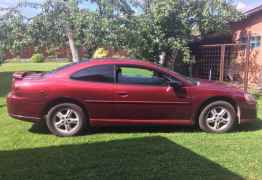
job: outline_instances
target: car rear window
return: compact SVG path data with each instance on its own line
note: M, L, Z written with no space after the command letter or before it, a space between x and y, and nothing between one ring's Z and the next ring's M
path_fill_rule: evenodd
M70 63L63 66L57 68L53 70L46 73L48 75L56 73L70 67L76 64L79 64L75 62L74 63Z
M110 83L114 82L114 65L96 65L98 66L94 66L86 68L85 68L75 73L71 76L71 79L84 81L99 82L105 82Z

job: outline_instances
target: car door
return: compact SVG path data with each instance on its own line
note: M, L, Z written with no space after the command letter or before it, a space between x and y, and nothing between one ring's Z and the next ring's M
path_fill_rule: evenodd
M171 80L167 78L168 75L158 71L144 67L138 66L134 66L118 65L116 68L116 77L115 100L115 109L117 118L121 119L138 120L186 120L190 119L191 111L191 99L186 93L182 96L178 96L178 92L174 88L170 87L168 81Z
M101 65L96 65L89 67L84 68L74 73L71 77L70 87L71 85L74 90L72 96L78 97L81 102L83 102L88 112L89 117L91 120L113 118L114 114L114 109L112 105L114 100L114 90L115 86L114 71L114 65L110 64L105 64Z

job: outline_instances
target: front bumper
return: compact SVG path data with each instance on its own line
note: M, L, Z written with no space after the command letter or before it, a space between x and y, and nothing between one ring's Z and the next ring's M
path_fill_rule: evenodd
M9 93L6 100L7 102L7 106L8 114L12 117L16 119L33 122L39 122L41 119L41 111L43 107L43 104L38 102L33 102L30 100L26 98L22 97L18 97L14 95L11 93Z
M255 103L243 103L238 107L240 108L239 111L239 124L241 124L253 122L257 120L257 104Z

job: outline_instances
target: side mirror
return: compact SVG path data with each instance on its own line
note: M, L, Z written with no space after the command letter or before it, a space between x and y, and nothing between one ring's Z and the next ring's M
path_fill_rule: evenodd
M169 86L170 86L176 89L180 89L183 85L183 83L179 81L171 81L169 82Z

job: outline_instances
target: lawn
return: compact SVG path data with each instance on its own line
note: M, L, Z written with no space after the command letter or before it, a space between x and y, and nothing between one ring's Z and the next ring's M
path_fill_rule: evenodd
M262 119L262 98L258 97L259 106L258 121L250 125L238 128L233 132L225 134L210 134L199 131L191 127L136 127L106 128L92 129L91 132L79 137L61 138L52 135L41 125L18 121L8 116L6 111L5 98L9 90L11 79L11 73L14 71L31 70L49 70L64 64L61 63L45 63L41 64L25 63L11 63L0 65L0 72L0 179L6 180L27 179L47 180L84 179L96 180L99 179L108 179L117 180L128 179L132 180L139 179L157 179L172 180L176 179L183 180L191 179L198 180L230 180L247 179L258 180L262 179Z

